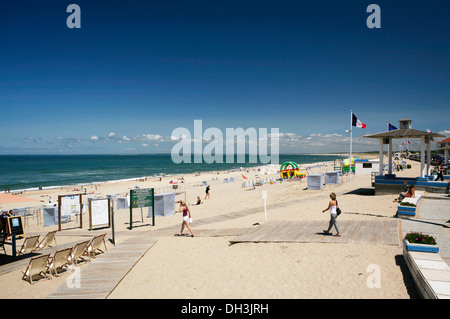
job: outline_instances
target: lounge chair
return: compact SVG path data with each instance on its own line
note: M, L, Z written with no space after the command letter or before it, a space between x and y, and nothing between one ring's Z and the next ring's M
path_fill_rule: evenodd
M39 235L35 236L27 237L26 238L21 248L17 251L18 255L24 254L26 253L35 251L37 249L39 241Z
M55 243L55 245L57 245L55 237L55 235L57 232L56 230L48 233L47 234L41 242L39 242L37 249L42 249L47 247L51 247L50 245L52 242L53 240Z
M96 258L95 257L95 253L98 249L99 250L103 253L107 251L105 240L106 232L105 234L99 235L94 237L90 243L88 247L88 251L89 257L92 253L92 257ZM102 243L103 242L105 249L105 251L101 251L100 247Z
M7 254L6 252L5 245L4 247L5 241L7 236L6 233L0 233L0 247L3 247L4 253Z
M56 251L54 255L51 260L49 268L50 272L53 271L54 276L57 277L59 276L56 269L66 267L70 262L70 256L72 251L72 247L69 248L68 248Z
M88 255L89 259L90 260L89 254L87 252L88 247L91 241L89 240L81 242L78 243L74 246L70 255L70 262L75 264L76 266L79 258L83 259L83 261L86 261L83 256L86 255Z
M48 263L50 256L50 254L45 254L47 255L43 255L31 258L26 270L24 272L23 270L23 275L22 279L24 279L28 278L30 284L34 284L32 277L35 275L41 275L41 274L46 278L51 280L51 276L47 276L47 273L49 269L49 263Z

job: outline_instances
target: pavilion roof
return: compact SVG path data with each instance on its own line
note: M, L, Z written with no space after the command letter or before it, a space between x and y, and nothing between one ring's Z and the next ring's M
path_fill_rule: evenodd
M429 133L429 132L412 129L395 129L397 130L393 130L364 136L362 137L369 138L411 138L432 137L445 137L445 136L435 133Z
M450 137L444 140L436 142L438 143L446 143L450 142Z

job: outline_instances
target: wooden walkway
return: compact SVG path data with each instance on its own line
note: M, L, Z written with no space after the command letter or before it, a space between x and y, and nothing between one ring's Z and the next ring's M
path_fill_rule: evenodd
M269 222L259 227L259 229L250 233L242 235L230 241L232 243L259 242L293 242L316 243L364 243L390 245L399 245L398 224L398 220L393 220L386 219L374 220L349 220L339 221L339 225L342 236L338 237L324 234L322 230L328 228L328 223L321 221L279 221ZM335 231L333 227L332 231Z
M76 273L69 279L51 294L46 297L48 299L105 299L148 250L156 243L156 239L150 240L143 240L138 235L136 238L132 238L111 249L107 252L94 259L80 271Z

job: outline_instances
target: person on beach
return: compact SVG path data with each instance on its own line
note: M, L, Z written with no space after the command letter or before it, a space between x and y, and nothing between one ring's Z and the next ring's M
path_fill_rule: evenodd
M400 202L405 198L408 191L409 191L409 187L406 181L403 181L403 192L400 193L398 198L393 201L396 202L394 201Z
M201 200L200 196L197 196L197 200L195 204L193 205L200 205L201 204Z
M185 226L187 227L191 234L191 237L194 237L194 234L189 226L189 222L191 218L191 214L189 209L185 203L184 201L180 201L180 212L184 213L183 214L183 220L180 232L175 235L178 236L182 236L183 231Z
M415 196L415 186L413 185L411 185L408 191L405 196L405 197L409 197L414 198Z
M438 181L440 179L442 181L444 180L443 176L443 172L442 161L440 161L437 167L437 176L435 180L436 181Z
M209 194L210 188L209 184L206 188L205 192L206 194L205 195L205 199L210 198L210 192Z
M14 215L13 212L13 210L8 211L10 212L4 210L0 216L0 232L6 232L6 226L8 218L9 217Z
M336 212L337 205L336 194L332 192L329 196L331 200L330 201L328 207L324 210L321 212L323 213L328 210L330 210L330 220L328 229L322 231L326 234L329 234L331 229L333 226L333 224L337 232L335 236L339 237L342 235L341 234L338 227L337 220L337 210Z

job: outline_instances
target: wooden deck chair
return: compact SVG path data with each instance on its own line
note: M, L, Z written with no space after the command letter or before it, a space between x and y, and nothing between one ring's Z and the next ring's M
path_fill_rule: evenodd
M55 237L55 235L57 232L56 230L48 233L46 235L43 239L43 240L39 242L37 249L42 249L47 247L51 247L50 245L52 242L53 240L55 243L55 245L57 245Z
M17 251L18 255L24 254L26 253L35 251L37 249L39 241L39 235L35 236L27 237L26 238L21 248Z
M88 247L91 241L89 240L81 242L78 243L74 246L70 255L70 262L75 264L76 266L78 262L78 259L83 259L83 261L87 261L84 258L85 255L88 255L89 259L90 260L89 254L87 252Z
M103 253L107 251L105 240L106 232L105 234L99 235L94 237L90 243L88 247L88 254L95 258L95 253L98 249L99 250ZM103 242L105 249L105 251L101 251L100 247L102 243Z
M72 247L71 247L69 248L68 248L56 251L54 255L51 260L49 268L50 272L54 271L53 272L54 277L58 277L57 269L60 268L66 267L67 269L67 266L70 262L70 256L72 251Z
M23 270L23 275L22 279L24 279L28 278L30 284L34 284L32 277L36 275L41 275L41 274L46 278L51 280L51 276L47 276L47 272L49 268L49 264L48 263L50 256L50 254L45 254L47 255L43 255L31 258L26 270L24 272Z

